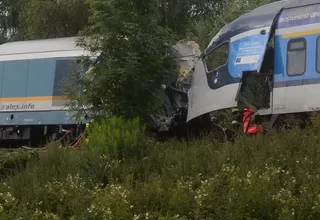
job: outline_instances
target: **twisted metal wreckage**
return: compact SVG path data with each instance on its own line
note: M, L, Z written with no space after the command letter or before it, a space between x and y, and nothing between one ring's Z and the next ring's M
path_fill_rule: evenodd
M153 116L153 118L156 123L156 127L154 127L155 132L158 133L160 139L163 137L187 137L191 134L198 136L202 133L215 132L215 137L221 140L232 140L235 136L235 131L226 128L219 124L219 119L212 115L213 112L208 112L205 114L199 115L193 118L188 112L193 104L189 102L190 90L194 81L194 74L205 74L205 72L201 73L202 69L197 68L197 64L205 65L204 61L206 55L202 53L198 44L194 41L188 41L186 42L180 42L173 46L173 52L172 56L179 68L176 79L170 84L161 86L163 89L161 95L163 103L163 109L162 114ZM229 122L234 125L233 127L238 129L240 126L241 111L237 108L231 108L230 114L232 111L232 121ZM219 102L220 98L215 101ZM202 85L207 87L207 84Z

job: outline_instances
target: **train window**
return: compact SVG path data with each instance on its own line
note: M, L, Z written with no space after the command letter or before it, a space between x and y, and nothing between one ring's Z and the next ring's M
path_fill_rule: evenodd
M76 69L79 65L78 66L75 59L68 59L62 60L64 59L60 60L56 60L56 68L55 73L54 88L53 95L56 96L62 96L64 93L64 87L67 85L65 84L71 75Z
M317 39L317 43L316 56L316 69L319 74L320 72L320 35Z
M287 72L288 76L294 76L303 75L306 69L306 40L303 38L296 38L298 39L293 39L288 42L287 55Z
M227 42L220 45L220 46L209 53L205 59L205 63L207 68L207 71L210 72L220 67L221 66L226 64L228 60L229 48L229 42Z

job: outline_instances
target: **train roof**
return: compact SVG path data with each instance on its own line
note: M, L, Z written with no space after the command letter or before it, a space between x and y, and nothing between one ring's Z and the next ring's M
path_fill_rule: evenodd
M291 8L301 6L309 5L319 3L319 0L281 0L283 1L278 1L267 4L254 9L244 14L222 28L211 41L207 48L204 52L209 52L215 47L229 39L234 36L250 30L266 27L270 26L277 15L282 9Z
M36 40L30 40L22 41L8 42L1 45L0 46L0 55L15 54L30 53L45 52L60 51L64 51L68 50L71 51L78 50L82 50L82 48L77 47L76 44L76 38L74 37L67 37L65 38L44 39Z
M87 51L77 45L76 41L77 37L67 37L63 38L44 39L36 40L32 40L9 42L0 45L0 61L18 60L31 59L50 58L63 57L76 57L84 55L88 55Z

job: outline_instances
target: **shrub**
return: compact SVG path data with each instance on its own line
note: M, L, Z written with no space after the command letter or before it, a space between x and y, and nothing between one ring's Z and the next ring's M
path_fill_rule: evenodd
M0 153L0 179L20 170L26 168L27 164L31 161L38 159L38 153L35 151L30 151L32 152L26 151L28 152L20 152L4 153Z
M82 175L89 179L93 184L98 183L103 183L104 185L110 183L110 179L113 178L113 174L124 160L134 160L143 158L146 149L145 126L141 124L140 120L138 118L129 120L126 120L120 117L114 117L92 122L88 127L88 142L83 148L81 154L81 169Z
M103 119L97 122L94 122L88 126L88 133L89 137L87 146L91 149L105 155L107 158L114 159L130 158L135 157L139 157L143 151L144 144L145 138L145 126L141 124L140 120L137 118L130 120L126 120L121 117L113 117L110 119Z

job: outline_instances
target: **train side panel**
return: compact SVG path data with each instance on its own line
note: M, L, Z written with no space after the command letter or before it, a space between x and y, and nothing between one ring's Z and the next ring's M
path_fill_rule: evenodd
M320 109L320 80L320 63L316 61L320 56L320 47L319 43L320 27L320 4L312 5L286 9L282 12L278 20L275 41L275 69L274 78L273 101L273 114L279 114L314 111Z
M65 110L64 105L67 101L63 94L63 81L73 70L74 59L67 58L69 59L41 59L22 61L12 61L0 62L0 66L4 66L3 82L3 85L1 90L2 96L0 112L15 112L61 110Z
M2 93L2 102L1 111L10 111L19 109L23 109L26 101L27 84L28 78L28 73L29 61L13 61L3 62L3 70Z
M0 145L2 140L10 139L17 140L26 140L40 138L47 135L51 136L55 132L57 127L61 130L62 126L75 128L78 122L73 119L71 114L65 106L67 100L63 93L64 86L63 82L66 77L71 74L74 69L75 58L66 57L68 58L57 58L25 60L4 61L0 62L0 79L1 97L0 120ZM88 120L84 117L82 123L85 124Z
M31 110L35 111L44 110L44 111L51 110L51 103L53 87L53 83L55 78L55 71L56 65L54 59L41 59L37 60L30 60L29 63L28 84L27 97L27 104L31 104L34 108Z
M45 139L50 139L54 137L65 129L73 129L71 134L75 134L74 130L79 131L78 121L74 120L71 114L65 106L67 101L63 94L61 82L71 73L75 59L82 56L91 57L96 57L94 55L76 45L76 37L70 37L68 38L60 38L11 42L0 45L0 147L4 146L8 142L14 145L23 143L35 146ZM82 122L82 129L89 118L84 116Z

